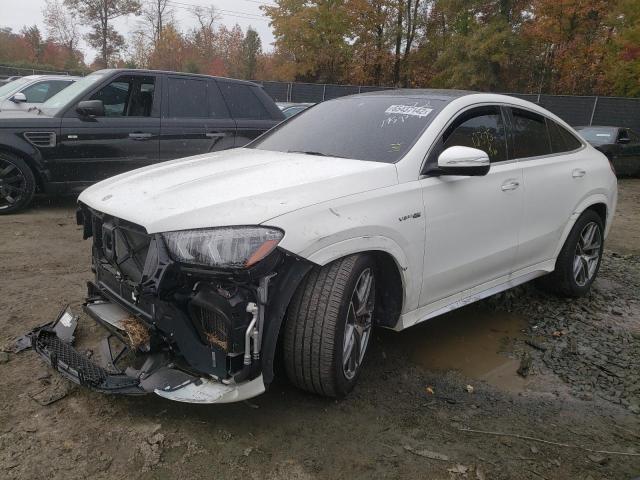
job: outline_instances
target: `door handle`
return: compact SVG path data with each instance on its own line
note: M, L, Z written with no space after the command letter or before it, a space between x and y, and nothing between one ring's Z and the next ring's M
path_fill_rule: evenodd
M129 138L130 138L137 141L142 141L150 139L153 135L154 134L148 133L141 133L137 132L139 133L129 133Z
M222 132L207 132L206 135L206 137L211 138L222 138L226 136L226 133Z
M580 178L585 176L586 175L586 171L583 169L579 169L579 168L573 170L572 175L573 178Z
M507 180L501 187L502 191L509 191L517 189L520 185L519 181L513 180Z

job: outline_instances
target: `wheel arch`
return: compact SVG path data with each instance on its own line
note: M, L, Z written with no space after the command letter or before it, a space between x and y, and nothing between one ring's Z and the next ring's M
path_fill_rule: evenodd
M387 236L363 236L344 240L325 247L315 252L307 258L318 265L325 265L338 259L353 254L368 254L372 255L380 272L379 286L384 289L381 294L383 301L377 312L378 324L391 327L395 326L407 301L408 269L408 260L404 252L396 242Z
M274 378L274 367L277 347L279 345L287 311L295 293L311 270L352 254L368 254L372 256L379 272L376 293L380 295L381 302L377 303L375 312L376 324L391 327L395 326L400 316L405 299L405 293L403 271L397 259L389 252L383 249L372 249L348 252L340 256L324 256L325 263L319 263L293 255L288 256L279 271L270 290L269 300L267 306L267 319L262 349L262 371L265 384L270 384Z
M607 195L600 193L585 198L575 209L562 234L561 239L555 253L554 258L557 258L569 235L578 218L587 210L592 210L596 212L603 221L603 225L605 226L605 233L610 225L608 201Z
M9 146L4 145L0 145L0 154L7 153L18 157L25 162L32 172L36 181L36 187L37 191L44 191L45 180L45 176L39 167L37 161L30 155L18 149L13 148Z

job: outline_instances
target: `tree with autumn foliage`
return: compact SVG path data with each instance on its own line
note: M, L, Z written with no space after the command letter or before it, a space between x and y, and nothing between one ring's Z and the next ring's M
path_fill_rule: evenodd
M279 0L274 5L261 7L269 17L275 36L275 50L269 57L271 76L293 80L403 86L426 86L483 90L544 93L640 95L640 2L634 0Z
M105 68L113 64L124 45L124 38L112 25L113 20L122 16L139 15L141 10L141 3L137 0L64 0L64 5L90 25L90 31L86 37L88 43L99 51L99 56L96 61L100 67Z

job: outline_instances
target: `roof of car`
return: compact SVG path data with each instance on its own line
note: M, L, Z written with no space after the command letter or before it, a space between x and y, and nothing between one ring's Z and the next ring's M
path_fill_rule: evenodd
M260 87L260 85L250 81L217 76L194 73L170 71L162 70L140 69L103 69L93 73L102 72L112 72L127 73L127 72L139 74L141 73L162 74L170 74L175 75L196 77L209 78L237 83L243 83L249 85L256 86Z
M584 129L588 128L597 129L614 129L627 128L625 127L612 126L602 125L589 125L585 126L577 126L573 128L578 129Z
M61 74L55 75L57 74L48 74L46 75L30 75L22 77L16 77L19 78L23 78L33 80L40 80L63 79L67 79L76 80L82 77L72 76Z
M387 89L357 94L359 96L396 96L427 97L432 98L437 97L441 98L452 99L474 94L478 94L479 92L462 90L444 89L403 89Z

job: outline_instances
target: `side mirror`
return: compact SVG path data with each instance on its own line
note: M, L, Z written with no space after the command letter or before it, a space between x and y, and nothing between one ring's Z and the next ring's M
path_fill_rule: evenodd
M102 100L86 100L78 103L76 107L76 112L83 116L88 117L100 117L105 116L105 112L104 105Z
M482 150L474 148L462 146L452 146L443 151L438 158L438 169L441 174L448 175L479 176L485 175L489 172L490 166L490 160L487 153Z
M19 93L14 94L10 99L12 102L17 103L23 103L27 102L27 99L24 93L19 92Z

